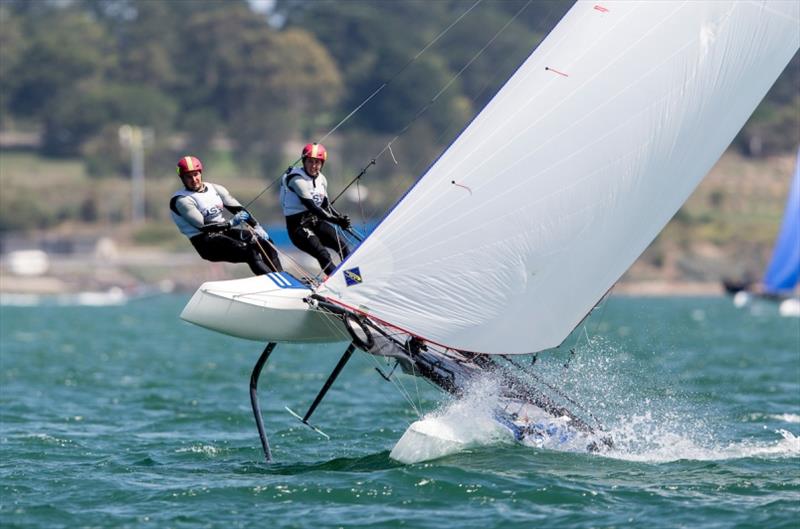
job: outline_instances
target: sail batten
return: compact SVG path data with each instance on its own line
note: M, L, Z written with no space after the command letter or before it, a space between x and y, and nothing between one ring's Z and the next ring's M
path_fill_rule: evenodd
M578 2L500 91L371 234L321 287L320 293L426 339L457 349L498 354L528 353L559 345L662 229L722 153L800 45L800 3L771 0L763 5L723 1L603 2L606 12L594 9L592 2ZM348 284L342 271L358 267L361 283Z

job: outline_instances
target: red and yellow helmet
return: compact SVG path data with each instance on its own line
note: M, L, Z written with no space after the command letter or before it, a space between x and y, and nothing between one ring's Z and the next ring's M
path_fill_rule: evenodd
M309 158L323 160L321 161L325 162L327 158L327 152L324 146L320 144L314 143L309 143L303 148L301 157L304 159Z
M179 161L177 165L177 172L179 176L181 176L187 173L194 171L201 171L202 173L203 167L201 161L197 157L191 156L183 156Z

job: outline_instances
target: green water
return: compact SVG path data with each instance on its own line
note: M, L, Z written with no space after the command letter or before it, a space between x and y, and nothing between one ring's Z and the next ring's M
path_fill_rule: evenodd
M326 440L300 424L283 409L287 405L303 413L345 346L279 346L263 373L259 394L277 464L264 464L249 405L248 379L261 345L215 334L181 322L177 317L187 297L175 296L139 301L115 308L0 307L0 527L226 527L453 527L474 528L715 527L798 528L800 516L800 320L779 317L772 306L737 311L727 299L611 299L590 319L585 332L570 338L563 350L538 358L540 374L570 389L609 428L617 447L605 456L540 449L489 440L462 453L418 465L401 465L388 458L389 451L418 413L449 410L437 391L408 377L400 377L411 403L375 372L375 359L356 354L313 418L332 438Z

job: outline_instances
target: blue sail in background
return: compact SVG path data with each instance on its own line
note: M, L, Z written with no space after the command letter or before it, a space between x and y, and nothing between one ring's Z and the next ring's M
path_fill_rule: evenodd
M800 149L799 151L793 180L789 194L779 235L774 248L770 264L764 276L763 281L765 292L771 294L778 294L790 292L794 289L800 279Z

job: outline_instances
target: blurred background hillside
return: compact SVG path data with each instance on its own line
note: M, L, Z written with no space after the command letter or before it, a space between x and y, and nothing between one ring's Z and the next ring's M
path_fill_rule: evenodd
M226 185L260 219L278 238L282 223L275 181L308 141L321 139L364 101L364 105L324 140L331 154L325 169L334 195L375 158L361 185L352 188L341 207L360 223L379 219L484 105L574 2L570 0L482 0L327 1L323 0L1 0L0 15L0 291L55 292L157 284L166 279L190 289L205 278L248 274L245 265L214 265L201 261L171 222L167 203L179 183L173 168L180 155L193 154L203 159L206 179ZM623 283L661 282L665 293L683 283L716 284L720 278L761 274L779 225L800 139L800 58L797 54L707 179L627 275ZM46 251L50 261L40 273L9 262L10 253L33 249ZM459 19L441 39L434 38Z

